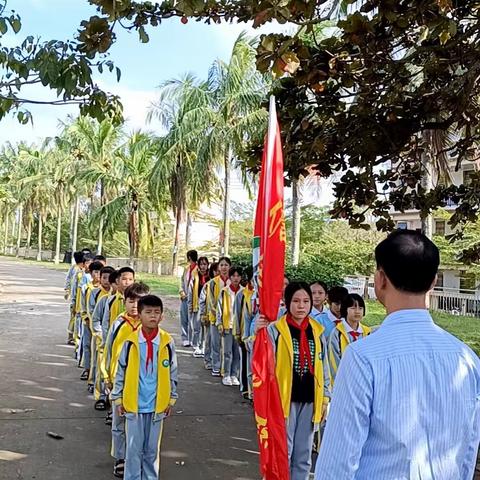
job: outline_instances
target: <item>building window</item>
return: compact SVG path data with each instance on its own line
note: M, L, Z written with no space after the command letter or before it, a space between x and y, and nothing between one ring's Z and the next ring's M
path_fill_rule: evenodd
M460 278L460 293L469 293L469 291L477 289L476 288L476 281L475 274L471 273L463 273L461 277Z
M445 236L445 234L446 222L443 220L439 220L435 221L435 234L443 236Z
M444 286L444 276L443 272L438 272L437 275L437 281L435 287L439 288L443 288Z
M406 230L408 229L408 222L402 221L401 222L397 222L397 229Z

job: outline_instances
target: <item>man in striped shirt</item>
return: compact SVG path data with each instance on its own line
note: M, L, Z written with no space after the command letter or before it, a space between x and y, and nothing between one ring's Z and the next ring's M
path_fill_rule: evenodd
M434 323L426 307L426 295L435 283L440 258L438 248L423 235L415 231L398 230L378 245L375 252L377 267L375 286L377 298L387 309L387 316L381 327L372 335L360 342L353 343L347 347L337 374L330 412L316 467L315 480L414 480L471 480L473 476L480 435L480 360L472 350Z

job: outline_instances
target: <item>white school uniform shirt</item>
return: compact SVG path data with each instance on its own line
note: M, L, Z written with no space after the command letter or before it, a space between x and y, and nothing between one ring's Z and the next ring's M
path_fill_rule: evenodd
M342 318L341 323L342 321L343 326L344 326L347 333L353 332L361 334L363 334L363 329L360 323L359 326L357 330L355 330L350 326L346 320Z

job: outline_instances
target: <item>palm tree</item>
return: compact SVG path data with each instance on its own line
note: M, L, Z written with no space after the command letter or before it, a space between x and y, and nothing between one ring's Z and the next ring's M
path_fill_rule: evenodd
M182 78L167 81L161 85L159 99L153 104L147 120L157 119L168 133L163 137L157 139L158 159L154 167L151 184L152 193L156 201L159 201L158 192L164 192L168 188L172 210L175 217L175 229L172 262L173 273L178 270L178 259L180 227L187 217L187 210L196 210L204 202L214 197L217 177L213 167L212 158L198 155L201 142L207 133L214 118L207 84L198 81L194 76L187 74Z
M261 106L265 99L268 88L265 78L256 71L256 59L255 40L250 40L242 33L237 39L234 45L230 61L226 63L220 60L215 61L209 72L208 86L211 100L210 109L210 114L204 116L211 119L211 124L202 146L199 151L200 157L204 157L223 165L224 175L223 234L222 254L228 255L230 231L230 178L233 161L238 158L246 143L253 136L258 136L260 132L266 132L267 111Z

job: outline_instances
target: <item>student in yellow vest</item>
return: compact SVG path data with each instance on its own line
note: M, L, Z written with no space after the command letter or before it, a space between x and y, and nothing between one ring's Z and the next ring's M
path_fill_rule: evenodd
M287 437L291 480L308 480L311 468L311 457L314 433L325 416L330 398L329 387L329 372L323 327L309 316L313 304L312 295L308 284L301 282L292 282L285 289L285 303L287 314L267 327L274 350L275 368L287 429Z
M121 314L125 311L124 294L127 288L135 282L135 271L130 267L123 267L118 270L117 290L112 300L107 304L107 308L104 314L104 319L108 317L108 329L118 317Z
M365 337L371 333L371 329L367 326L361 323L366 313L364 300L359 294L348 294L342 301L340 312L341 312L342 321L337 324L335 328L331 333L329 339L329 360L331 375L331 380L332 388L340 361L345 350L349 344Z
M210 280L204 285L199 297L199 316L201 321L204 341L204 365L207 370L212 370L211 347L211 340L210 323L207 308L210 282L219 274L218 269L218 262L213 262L209 268L209 276Z
M187 297L189 322L189 330L192 332L191 337L191 346L194 348L193 357L200 358L204 356L204 339L202 325L200 315L200 296L206 283L210 280L209 273L209 262L207 257L200 257L198 260L198 268L194 269L192 273L192 277L188 289L188 293Z
M100 385L100 383L97 379L97 372L100 371L99 366L100 354L104 351L100 349L102 343L101 340L101 326L99 331L98 325L94 326L94 321L99 321L94 315L97 304L109 295L111 290L110 279L110 275L115 271L113 267L105 266L100 270L100 281L99 286L93 289L90 295L87 307L87 312L90 322L90 326L92 338L91 343L91 365L90 374L88 380L90 394L95 392L95 385ZM105 410L105 402L103 399L103 405L95 403L95 408L99 410ZM99 399L100 392L96 393L95 394L97 402Z
M216 325L222 339L223 361L223 376L222 383L226 386L240 386L239 376L240 360L240 354L236 330L239 323L238 316L240 312L237 309L238 305L237 298L243 289L240 283L242 279L243 271L240 267L231 267L229 271L230 284L222 289L219 296L216 314Z
M105 346L102 364L102 372L107 389L111 392L118 366L118 359L124 343L132 333L137 331L141 324L138 313L138 300L142 297L149 294L150 290L148 286L142 283L134 283L127 288L124 293L125 301L125 312L119 316L110 328ZM114 407L112 410L112 444L111 455L115 458L114 471L114 475L120 478L123 476L125 456L125 424L124 417L120 416Z
M100 272L104 265L99 261L94 261L89 265L88 270L87 283L82 287L81 298L81 313L83 325L81 343L82 341L82 358L81 365L84 369L80 377L81 380L88 380L90 375L91 363L92 322L88 307L92 291L100 285Z
M171 409L177 399L177 360L173 338L166 332L158 327L163 318L163 305L159 296L147 295L138 300L138 309L142 327L128 337L121 350L112 398L118 411L126 420L126 458L124 480L155 480L159 478L160 454L163 420L170 415Z
M179 292L181 303L180 312L181 334L182 343L183 347L190 347L192 340L192 332L190 327L188 305L188 291L194 274L197 269L198 252L195 250L189 250L187 253L187 258L188 264L185 268L181 278L181 284Z
M231 266L231 260L227 257L221 257L218 263L219 275L215 277L208 283L207 302L207 310L210 323L211 358L212 366L212 376L219 377L221 368L221 337L218 329L216 325L217 317L217 308L219 296L222 289L230 284L229 274L229 270Z

